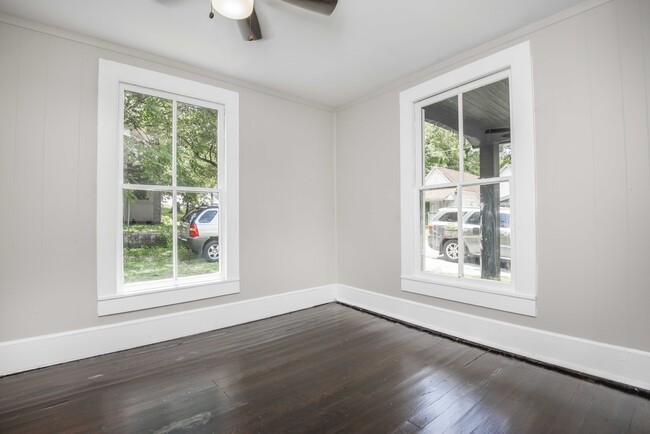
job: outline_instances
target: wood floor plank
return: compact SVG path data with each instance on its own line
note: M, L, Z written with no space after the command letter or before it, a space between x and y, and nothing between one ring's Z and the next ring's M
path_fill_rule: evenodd
M632 420L630 424L625 430L626 433L632 433L637 434L650 432L650 400L635 400L635 409L634 414Z
M630 394L446 339L337 304L330 304L247 324L29 372L0 378L0 433L107 432L176 432L237 433L266 432L369 433L398 432L607 432L650 433L650 401L641 396Z

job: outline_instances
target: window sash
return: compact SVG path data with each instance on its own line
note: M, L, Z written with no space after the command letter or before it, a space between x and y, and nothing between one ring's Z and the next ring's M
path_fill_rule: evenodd
M536 207L534 127L534 114L531 55L529 42L524 42L487 56L409 88L400 93L400 130L401 228L401 286L404 291L532 316L536 316L537 272L536 249ZM422 191L510 181L510 207L517 220L511 222L512 233L516 233L516 239L512 237L512 265L511 286L506 289L502 283L472 279L462 279L423 272L421 268L421 219L420 196ZM512 148L513 176L489 178L442 185L423 185L423 153L421 147L423 133L421 108L509 76L512 143L519 145Z
M97 152L96 248L97 262L96 280L97 290L97 314L101 316L182 303L226 295L240 292L239 261L239 93L209 83L214 81L204 77L193 80L104 59L98 59ZM122 254L118 248L122 235L117 229L122 207L119 197L123 190L117 187L124 181L119 179L121 151L118 145L120 141L120 88L123 84L176 95L178 101L201 101L202 106L207 102L222 105L224 110L220 120L219 160L223 166L218 175L218 186L220 190L220 213L221 234L224 238L220 245L221 252L220 269L223 273L222 280L205 282L197 280L191 282L177 281L165 286L158 283L151 288L136 292L125 292L118 277ZM156 190L159 186L143 186L149 190Z
M465 145L463 95L471 91L505 79L510 79L511 73L509 68L453 88L422 100L414 104L416 131L416 148L418 148L416 163L416 179L420 181L415 186L421 199L422 192L440 189L456 189L456 195L459 199L456 206L459 217L457 223L458 251L457 276L447 276L431 271L424 270L425 244L425 213L424 204L420 198L416 205L420 221L417 226L419 230L418 236L419 242L417 246L418 271L426 276L441 277L445 279L453 278L465 282L476 282L476 279L470 279L464 275L465 259L465 250L463 220L464 208L462 191L464 187L496 184L507 180L511 187L514 183L514 176L483 178L465 181L464 143ZM437 185L426 185L424 181L425 177L424 168L424 127L425 121L423 115L424 108L438 102L446 100L453 97L457 98L458 124L458 160L460 177L458 181ZM494 281L481 278L480 282L487 287L498 285L504 290L514 292L514 288L511 282ZM515 274L514 246L512 246L511 268L510 273ZM515 231L511 231L511 239L515 238ZM511 218L514 222L515 216L511 209ZM513 159L513 166L517 162Z
M150 291L162 288L179 288L198 283L219 281L224 279L227 256L224 246L226 245L225 218L219 218L219 233L221 254L219 260L219 272L192 276L179 276L178 253L178 195L182 193L214 193L219 197L220 211L223 215L227 215L227 207L222 200L226 191L222 188L224 172L223 162L225 161L224 114L224 106L216 103L141 86L124 83L119 83L119 111L118 191L122 192L129 189L136 190L172 192L172 253L173 277L161 279L129 283L125 282L123 234L124 227L123 220L123 203L122 194L118 194L117 251L117 281L120 285L117 292L126 294ZM172 104L172 159L172 185L155 185L124 183L124 121L125 109L124 105L125 93L129 91L170 100ZM179 102L212 109L217 112L217 184L215 188L177 186L177 128L178 116L177 107Z

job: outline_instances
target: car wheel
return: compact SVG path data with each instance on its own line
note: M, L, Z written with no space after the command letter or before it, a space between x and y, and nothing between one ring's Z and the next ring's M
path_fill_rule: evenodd
M211 240L206 243L203 250L203 257L209 262L215 262L219 260L219 242L216 240Z
M448 240L444 243L442 250L444 258L449 261L457 262L459 253L459 245L456 239Z

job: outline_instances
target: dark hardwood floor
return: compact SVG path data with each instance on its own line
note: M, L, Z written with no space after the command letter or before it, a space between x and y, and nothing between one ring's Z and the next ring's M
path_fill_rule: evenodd
M645 398L442 338L336 304L329 304L299 312L195 336L11 376L0 379L0 432L117 432L121 433L216 432L347 432L351 433L418 432L496 432L529 433L611 432L650 433L650 400Z

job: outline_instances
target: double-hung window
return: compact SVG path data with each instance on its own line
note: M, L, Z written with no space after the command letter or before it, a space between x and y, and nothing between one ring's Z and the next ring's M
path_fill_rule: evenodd
M231 91L176 77L100 59L99 68L97 242L98 252L98 311L100 315L129 311L183 302L238 292L238 136L238 95Z
M490 56L402 92L401 100L402 290L529 315L535 315L536 279L534 143L531 65L528 42Z

